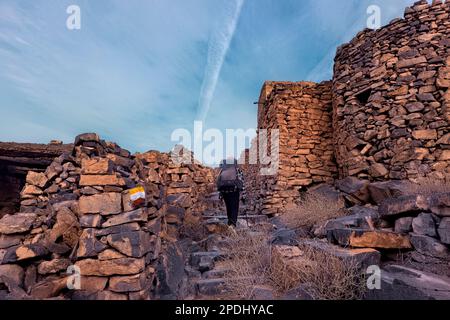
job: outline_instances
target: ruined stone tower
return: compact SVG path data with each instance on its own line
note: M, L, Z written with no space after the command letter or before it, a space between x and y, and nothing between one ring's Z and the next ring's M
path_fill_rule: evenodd
M262 89L258 109L258 129L280 129L280 162L278 174L271 176L259 176L260 165L245 165L249 194L249 209L269 214L279 214L297 199L301 191L316 184L350 176L371 180L402 179L412 179L422 176L432 176L439 178L450 172L450 18L450 1L434 1L431 5L421 0L405 10L404 19L396 19L382 29L361 31L350 43L341 46L337 50L332 81L318 84L307 82L266 82Z

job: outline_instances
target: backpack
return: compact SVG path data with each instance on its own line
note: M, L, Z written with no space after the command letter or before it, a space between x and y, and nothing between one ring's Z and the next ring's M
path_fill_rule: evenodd
M238 176L237 166L235 165L225 165L221 170L218 177L217 182L217 188L219 192L226 191L232 191L241 190L243 186L241 181Z

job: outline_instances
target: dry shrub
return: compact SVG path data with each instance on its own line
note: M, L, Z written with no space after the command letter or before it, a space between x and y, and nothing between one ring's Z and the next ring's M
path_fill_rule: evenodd
M450 192L450 174L445 174L442 179L431 177L421 177L416 179L415 183L413 182L409 183L407 193L410 194L415 194L413 195L419 194L427 196L437 193Z
M286 262L272 254L272 246L269 241L269 235L265 232L249 232L244 230L229 238L227 251L229 258L226 263L228 271L225 276L226 283L231 295L251 300L254 286L271 286L281 295L292 289L296 288L303 284L308 293L315 299L322 300L348 300L361 298L365 287L364 277L354 260L342 260L328 253L305 246L300 247L302 255Z
M334 200L319 193L306 192L295 208L286 211L281 217L282 222L289 228L298 228L320 224L330 219L336 218L345 215L344 204L342 201Z
M305 246L301 246L301 250L303 254L298 263L288 265L281 260L277 259L273 260L270 277L272 281L281 292L286 292L303 284L306 291L316 300L354 300L362 298L365 290L365 278L354 259L343 260L326 252Z
M201 241L205 239L207 235L205 228L202 222L202 217L196 216L191 213L185 215L183 223L179 230L181 237L189 238L195 241Z
M226 262L226 266L228 270L225 276L227 286L233 295L246 299L251 299L254 286L266 284L271 262L271 248L267 232L259 231L237 230L236 234L230 236L227 240L227 253L230 257Z

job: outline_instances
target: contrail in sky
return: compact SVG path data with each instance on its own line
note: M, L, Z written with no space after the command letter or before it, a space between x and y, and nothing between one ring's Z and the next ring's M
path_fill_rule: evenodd
M223 63L233 37L240 15L244 0L236 0L232 1L226 1L227 5L224 20L216 25L209 42L207 64L201 89L200 93L199 102L197 113L197 120L204 121L210 108Z

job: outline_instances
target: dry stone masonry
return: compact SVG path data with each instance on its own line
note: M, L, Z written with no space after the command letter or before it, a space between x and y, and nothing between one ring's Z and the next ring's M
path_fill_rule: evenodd
M405 10L405 19L397 19L379 30L363 30L349 43L337 48L332 82L310 83L266 82L262 89L258 110L258 129L280 129L280 169L277 175L265 177L258 174L262 165L244 165L250 197L250 208L272 215L278 213L300 195L299 191L319 183L352 176L373 181L411 179L426 176L442 179L450 172L450 1L434 1L431 5L421 0ZM251 147L258 148L256 140Z
M337 165L341 177L352 176L377 180L390 179L409 179L434 173L437 178L442 177L443 172L450 172L450 134L449 130L450 110L450 2L433 1L432 6L425 1L420 1L405 11L404 19L397 19L379 30L363 30L349 43L338 48L335 60L333 84L333 123Z
M331 82L326 82L319 84L307 82L266 82L263 87L259 101L258 114L258 129L268 130L270 139L271 130L279 130L279 168L276 175L262 176L259 170L265 166L243 165L247 174L247 180L251 207L261 209L264 214L275 214L283 210L297 199L300 189L315 183L332 182L336 176L337 170L334 160L332 140L331 111ZM249 150L245 154L248 161ZM269 142L268 153L271 150ZM258 148L257 143L252 148Z
M186 215L193 215L208 208L208 204L199 198L214 187L214 171L197 164L179 165L172 162L169 154L154 152L132 155L126 150L113 143L103 141L95 134L84 134L77 137L71 153L64 153L58 157L42 172L29 171L21 195L21 204L19 212L12 215L5 215L0 221L0 284L0 298L46 299L50 298L135 300L157 297L178 297L182 280L183 268L179 273L182 277L174 279L173 265L184 265L183 252L178 248L179 228ZM137 186L143 186L146 194L144 204L135 207L130 200L129 190ZM69 290L68 283L76 269L81 273L80 290Z

